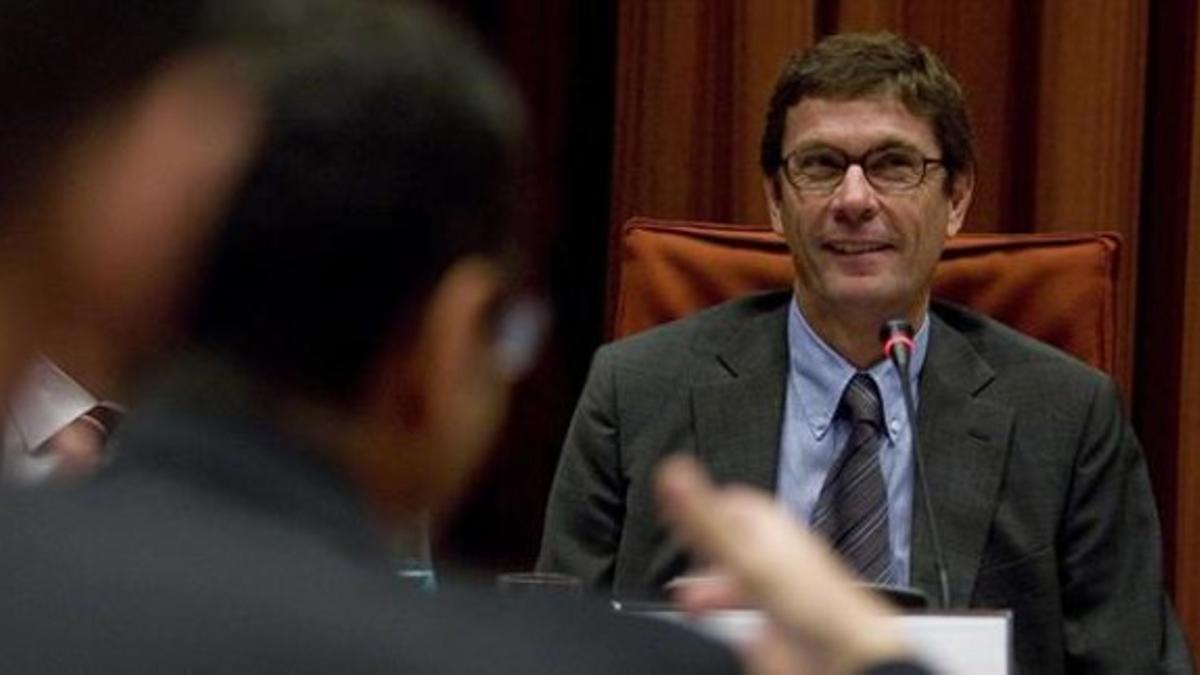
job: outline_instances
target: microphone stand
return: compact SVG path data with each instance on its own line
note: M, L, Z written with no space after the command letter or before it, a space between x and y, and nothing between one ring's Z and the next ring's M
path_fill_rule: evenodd
M907 322L902 320L889 320L881 329L880 335L885 354L889 358L900 375L902 396L907 417L915 470L921 491L923 511L929 529L938 579L941 605L944 610L950 607L949 579L943 551L931 504L931 495L918 442L915 408L910 375L910 357L913 351L913 330Z

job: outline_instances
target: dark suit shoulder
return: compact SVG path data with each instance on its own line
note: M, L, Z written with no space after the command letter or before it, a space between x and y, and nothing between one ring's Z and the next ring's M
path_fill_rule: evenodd
M1026 377L1044 381L1051 380L1059 387L1077 384L1093 387L1112 379L1106 373L1055 347L1024 334L1000 322L965 307L944 301L933 301L931 311L934 316L968 342L975 351L996 373L998 377Z
M597 603L557 598L505 598L470 589L444 589L432 597L403 589L383 566L347 554L320 535L280 518L264 518L253 502L209 499L204 489L147 472L116 484L56 494L0 495L0 542L7 553L0 563L0 622L4 635L6 672L216 672L613 673L737 673L735 655L715 643L666 624L617 615Z
M677 367L686 365L691 355L715 353L749 325L771 315L785 311L792 297L791 290L781 289L747 295L723 302L690 315L623 338L602 347L607 356L619 362L634 365L644 364L666 372L673 366Z

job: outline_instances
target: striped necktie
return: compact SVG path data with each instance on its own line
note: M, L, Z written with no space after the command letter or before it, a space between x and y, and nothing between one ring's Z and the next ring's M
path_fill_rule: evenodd
M849 439L827 476L813 512L812 528L824 535L833 547L864 581L888 583L892 559L890 547L887 493L879 460L879 450L882 439L882 406L877 387L869 375L859 372L851 380L842 397L839 414L852 424Z

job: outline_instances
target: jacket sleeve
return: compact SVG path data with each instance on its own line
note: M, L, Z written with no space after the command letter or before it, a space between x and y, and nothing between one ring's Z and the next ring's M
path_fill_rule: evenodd
M1063 612L1068 671L1081 673L1126 672L1192 673L1191 656L1165 592L1162 571L1161 536L1155 503L1141 446L1123 415L1115 385L1107 377L1093 394L1091 409L1083 428L1060 538Z
M625 481L621 467L620 431L617 416L616 372L609 347L601 347L597 352L567 433L548 501L540 553L537 568L541 571L567 573L581 578L586 586L602 593L611 590L625 515Z

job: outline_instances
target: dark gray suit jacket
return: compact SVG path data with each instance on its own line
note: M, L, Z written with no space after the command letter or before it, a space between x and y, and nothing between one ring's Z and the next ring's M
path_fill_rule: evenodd
M1189 672L1190 656L1163 588L1159 525L1142 452L1121 411L1117 389L1109 377L1057 351L966 309L933 303L929 352L921 377L918 434L949 571L952 607L1011 608L1015 616L1015 652L1023 672ZM620 596L653 594L690 563L660 525L653 496L653 470L660 457L673 452L695 453L718 480L775 489L788 360L786 321L790 292L748 296L599 349L567 437L549 502L539 567L583 576L589 584ZM927 523L918 504L913 508L912 584L936 598L937 582ZM918 486L914 499L927 498Z
M134 412L120 431L118 457L105 473L83 488L60 494L6 495L0 502L0 671L7 673L683 673L734 673L739 669L733 655L709 641L661 622L615 615L600 601L490 597L490 593L442 588L434 597L403 588L358 493L324 452L288 431L287 420L272 419L265 401L234 391L190 368Z

